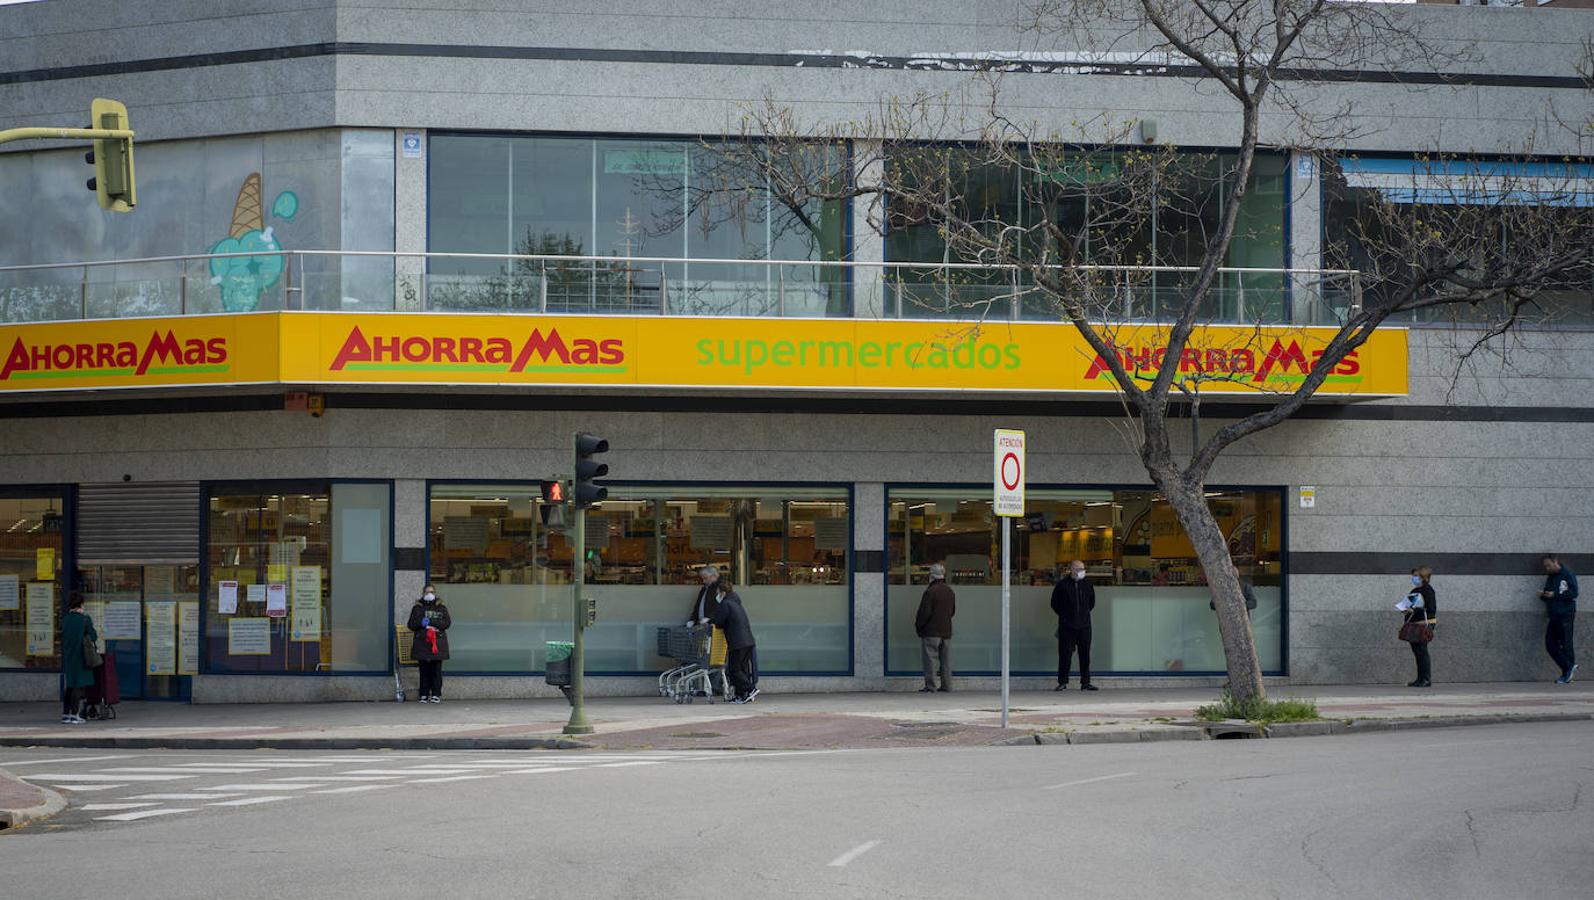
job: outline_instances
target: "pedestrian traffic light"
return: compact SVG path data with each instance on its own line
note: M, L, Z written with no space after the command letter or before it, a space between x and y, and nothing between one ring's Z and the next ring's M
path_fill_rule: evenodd
M92 140L92 149L85 154L85 161L94 166L95 175L85 183L89 190L95 192L100 208L111 211L128 212L135 206L136 198L132 136L108 138L96 138ZM89 129L102 130L131 131L125 105L117 101L98 98L92 101Z
M542 523L546 528L563 529L566 525L565 514L565 491L563 481L541 481L541 499L540 514Z
M607 489L595 483L594 479L608 475L609 466L592 459L594 455L608 452L610 444L605 440L584 432L575 434L575 459L574 476L570 497L571 505L577 509L584 509L607 498Z

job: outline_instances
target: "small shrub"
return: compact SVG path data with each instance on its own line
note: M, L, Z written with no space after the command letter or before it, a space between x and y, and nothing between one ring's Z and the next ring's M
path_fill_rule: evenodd
M1225 689L1217 703L1197 707L1196 716L1204 721L1219 721L1229 719L1240 719L1259 724L1269 724L1318 720L1320 717L1314 699L1287 698L1280 700L1253 699L1241 701Z

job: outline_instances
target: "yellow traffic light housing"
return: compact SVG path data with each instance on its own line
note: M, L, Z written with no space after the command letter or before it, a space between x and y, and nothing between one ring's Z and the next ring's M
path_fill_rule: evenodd
M84 158L95 167L95 176L88 181L87 187L95 193L101 209L120 212L130 212L136 204L133 143L129 121L125 105L115 100L97 98L92 101L90 129L129 132L127 137L94 138L92 142L93 148Z

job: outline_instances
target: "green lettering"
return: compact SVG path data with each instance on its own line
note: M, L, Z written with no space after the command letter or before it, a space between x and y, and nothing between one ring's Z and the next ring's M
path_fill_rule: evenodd
M884 363L887 368L894 366L894 357L896 349L901 346L901 342L887 342L885 346Z
M772 356L772 360L775 365L781 367L790 367L793 361L793 357L796 351L795 345L791 341L782 340L775 343Z
M943 369L948 368L948 356L946 347L943 344L937 343L932 345L932 349L930 355L928 365L932 368L936 368Z
M815 341L803 341L799 343L799 366L805 368L808 366L807 359L808 350L815 345Z
M858 349L857 359L860 366L868 368L874 368L878 366L881 352L881 347L878 343L870 341L862 344Z
M710 349L711 343L709 339L702 339L697 343L696 348L699 355L698 361L698 365L708 365L712 363L713 359L712 353Z
M854 350L852 343L842 342L824 341L819 343L819 365L824 366L852 367ZM842 362L843 351L845 355L845 362Z
M921 343L915 342L906 345L904 349L904 356L910 369L918 369L920 365L917 359L920 350L925 346Z
M768 361L768 345L761 341L746 341L746 363L744 367L744 373L750 375L754 368L762 365Z
M1017 344L1011 343L1005 346L1006 356L1008 361L1006 368L1011 370L1019 368L1021 364Z
M973 368L975 363L975 352L976 338L970 337L967 341L960 343L953 353L953 363L955 367L963 369Z
M1002 357L1002 350L994 345L986 345L979 347L978 354L979 362L982 368L992 369L996 368L1000 365Z

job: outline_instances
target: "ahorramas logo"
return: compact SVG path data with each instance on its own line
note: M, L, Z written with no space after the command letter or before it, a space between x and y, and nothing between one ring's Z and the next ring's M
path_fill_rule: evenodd
M178 339L171 329L164 333L154 332L143 346L131 341L27 344L20 336L15 340L0 371L0 381L12 379L84 376L132 376L176 374L199 371L220 371L229 368L227 339L223 337Z
M1297 341L1284 342L1277 339L1259 361L1256 352L1248 348L1220 349L1202 349L1186 348L1180 355L1179 372L1240 376L1233 380L1260 383L1270 380L1300 380L1306 376L1322 355L1322 349L1307 354ZM1114 347L1122 367L1131 372L1159 371L1166 357L1167 347ZM1360 381L1361 368L1356 351L1350 351L1335 368L1329 378L1339 382ZM1109 362L1098 354L1084 376L1088 380L1112 375Z
M368 339L357 326L352 328L329 366L330 370L423 370L474 369L515 373L537 372L612 370L621 368L626 358L622 339L564 338L555 327L545 333L534 328L518 348L508 338L465 336L379 336Z

